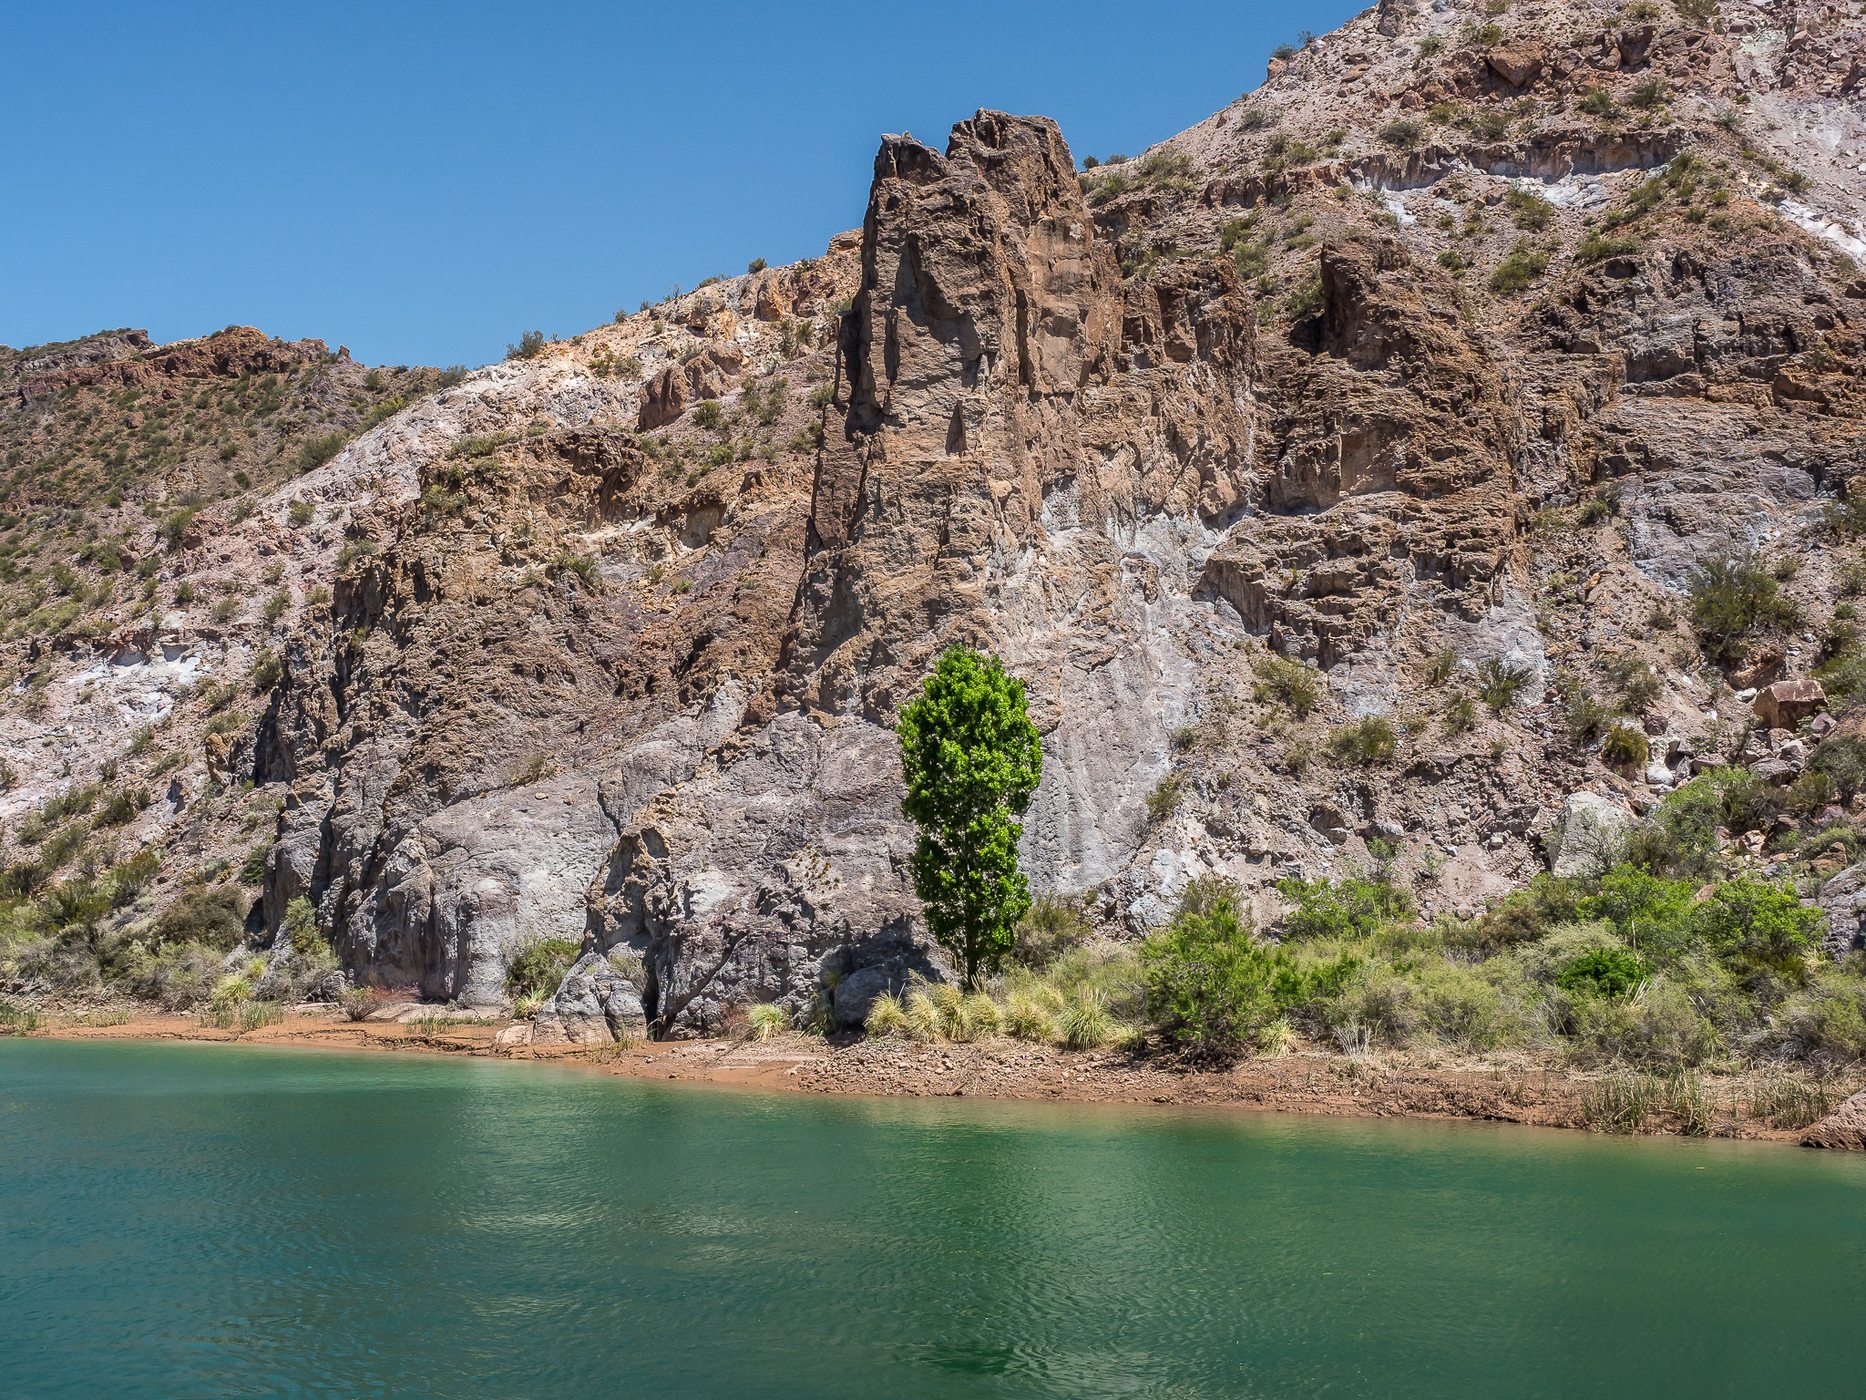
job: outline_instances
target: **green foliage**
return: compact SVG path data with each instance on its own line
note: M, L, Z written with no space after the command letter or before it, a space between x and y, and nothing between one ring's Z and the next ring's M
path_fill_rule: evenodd
M1321 677L1315 669L1301 662L1270 656L1252 662L1256 680L1253 694L1258 701L1272 701L1283 706L1298 718L1306 717L1319 705L1321 696Z
M1630 949L1600 947L1582 952L1561 966L1556 975L1556 985L1572 995L1623 999L1631 996L1647 979L1650 971L1642 958Z
M1041 777L1042 753L1039 735L1027 716L1023 683L1007 675L996 659L960 646L945 651L920 694L905 706L898 725L905 785L903 814L921 829L910 867L933 934L957 960L966 985L977 986L981 973L994 970L1014 945L1016 924L1030 908L1027 880L1018 866L1016 846L1023 829L1017 818L1026 809Z
M790 1018L784 1008L774 1003L758 1003L745 1008L747 1037L759 1041L767 1041L790 1028Z
M1514 705L1531 675L1530 667L1510 662L1503 657L1487 657L1478 662L1476 669L1478 695L1492 712L1499 714Z
M1589 264L1637 253L1642 245L1639 237L1628 235L1615 236L1599 233L1589 233L1576 247L1575 256L1578 263Z
M1523 187L1513 185L1506 194L1505 205L1514 223L1523 230L1539 232L1547 228L1553 216L1553 206L1545 198Z
M1418 145L1423 133L1423 124L1414 118L1397 118L1383 125L1378 134L1381 142L1403 150L1411 150Z
M1017 964L1038 971L1047 969L1066 953L1085 945L1094 934L1094 926L1083 901L1055 895L1043 895L1035 898L1030 908L1019 923L1011 956Z
M556 989L577 959L581 950L579 941L565 938L543 938L532 941L520 949L508 966L505 982L506 991L513 999L547 995Z
M196 944L227 952L238 945L243 936L248 899L237 885L224 883L183 890L154 922L151 931L156 944Z
M1209 1056L1227 1056L1237 1053L1302 999L1304 980L1294 961L1282 949L1259 943L1241 921L1235 902L1226 896L1207 913L1183 913L1143 943L1141 953L1149 1016L1167 1036L1193 1052Z
M1690 925L1695 889L1690 881L1668 879L1624 863L1605 872L1594 891L1576 901L1573 912L1583 919L1604 921L1633 951L1673 961L1687 950L1693 938Z
M1717 554L1694 572L1690 581L1690 618L1708 654L1717 661L1728 665L1741 657L1744 639L1756 628L1773 625L1793 625L1793 607L1778 595L1778 580L1753 552L1734 551Z
M1807 954L1814 948L1825 918L1820 910L1803 904L1789 885L1745 876L1719 884L1694 912L1692 922L1697 935L1716 955L1737 966L1788 972L1800 971Z
M1588 87L1578 104L1581 111L1590 115L1605 118L1615 115L1618 109L1609 88L1597 83Z
M1176 772L1168 770L1145 796L1145 803L1149 822L1156 825L1166 820L1177 808L1181 793L1181 780Z
M1644 769L1650 756L1649 741L1643 729L1637 726L1617 722L1609 729L1602 747L1602 758L1609 765L1619 769L1639 771Z
M1518 242L1494 270L1489 282L1490 290L1499 294L1511 294L1525 290L1547 270L1549 255L1525 242Z
M1387 763L1393 759L1398 750L1398 735L1390 721L1380 716L1371 716L1341 726L1331 735L1328 745L1329 753L1339 761L1364 766Z
M521 333L520 342L507 345L506 355L507 360L535 358L541 353L546 343L546 338L543 332L536 330L527 330Z
M1338 881L1323 879L1310 880L1286 877L1275 885L1279 894L1295 906L1282 925L1283 936L1292 941L1323 940L1347 940L1370 937L1392 921L1411 919L1415 910L1410 894L1387 881L1352 877Z

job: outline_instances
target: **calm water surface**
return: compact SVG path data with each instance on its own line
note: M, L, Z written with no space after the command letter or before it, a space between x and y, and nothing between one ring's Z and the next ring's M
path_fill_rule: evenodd
M783 1397L1381 1395L1860 1395L1866 1388L1866 1158L1741 1145L1613 1140L1492 1128L935 1102L856 1102L662 1088L525 1065L239 1048L0 1040L0 1394L13 1395L334 1395Z

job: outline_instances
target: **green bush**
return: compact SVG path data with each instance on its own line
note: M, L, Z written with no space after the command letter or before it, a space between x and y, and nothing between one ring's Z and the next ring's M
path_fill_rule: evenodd
M1641 727L1617 722L1610 728L1602 745L1602 759L1611 766L1623 770L1644 770L1650 755L1649 740Z
M1558 971L1555 978L1556 985L1571 995L1624 999L1632 995L1647 979L1650 971L1642 958L1630 949L1599 947L1585 951L1566 962Z
M1034 898L1030 909L1019 923L1010 961L1039 972L1048 968L1066 953L1087 943L1094 933L1094 926L1083 900L1054 895L1042 895Z
M1321 682L1319 673L1303 663L1272 656L1257 660L1253 664L1256 680L1253 696L1260 701L1273 701L1287 708L1297 717L1306 717L1319 705L1321 696Z
M1306 880L1289 877L1276 882L1277 892L1296 907L1283 919L1282 935L1289 940L1348 940L1369 937L1391 922L1410 919L1414 913L1413 899L1405 890L1384 881L1350 878L1338 882L1325 879Z
M1758 627L1793 624L1795 614L1791 604L1779 596L1778 580L1753 552L1725 552L1714 556L1692 574L1689 584L1690 618L1708 655L1726 665L1740 659L1745 638Z
M1819 909L1803 904L1789 885L1744 876L1717 885L1693 913L1692 922L1698 937L1723 960L1736 966L1785 971L1800 971L1807 954L1814 948L1826 918Z
M1577 1058L1586 1063L1618 1062L1649 1067L1670 1068L1700 1065L1717 1053L1721 1044L1714 1025L1696 1009L1684 988L1659 977L1638 996L1625 1001L1593 997L1578 998L1572 1009L1571 1044Z
M223 883L183 890L154 921L151 932L157 946L196 943L223 952L231 950L242 941L248 899L236 884Z
M507 994L514 998L547 995L555 990L580 955L581 946L578 941L566 938L541 938L528 943L517 952L508 966L505 983Z
M507 360L535 358L541 353L546 343L546 338L543 332L538 330L525 330L517 344L508 344L506 354Z
M1603 921L1638 954L1665 960L1681 957L1696 938L1691 924L1695 889L1690 881L1667 879L1629 864L1621 864L1610 869L1600 880L1595 891L1576 900L1573 913L1581 919Z
M1491 291L1500 294L1511 294L1524 290L1547 270L1550 255L1524 242L1518 242L1493 272L1489 284Z
M1398 736L1391 722L1380 716L1370 716L1339 727L1331 737L1328 746L1330 754L1341 762L1367 766L1390 762L1398 750Z
M1379 136L1381 141L1402 150L1410 150L1418 145L1423 133L1423 126L1418 120L1410 118L1398 118L1389 122L1380 129Z
M1516 703L1521 691L1532 675L1529 666L1512 663L1501 657L1486 657L1476 666L1478 695L1493 712L1499 714Z
M1226 896L1208 913L1185 913L1142 943L1141 956L1149 1016L1162 1033L1194 1053L1215 1057L1236 1054L1302 999L1304 979L1293 960L1283 950L1259 943L1243 924L1233 900Z

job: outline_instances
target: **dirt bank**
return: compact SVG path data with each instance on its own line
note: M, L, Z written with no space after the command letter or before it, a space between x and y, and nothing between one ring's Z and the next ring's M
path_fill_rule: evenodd
M1586 1073L1545 1065L1521 1056L1480 1061L1393 1055L1348 1056L1312 1048L1247 1060L1226 1069L1194 1068L1121 1052L1072 1053L1010 1040L928 1046L893 1038L840 1044L792 1033L767 1041L699 1040L602 1047L499 1047L493 1042L503 1023L426 1020L351 1022L331 1014L301 1010L274 1024L237 1034L184 1017L55 1017L38 1034L67 1039L160 1039L324 1047L349 1050L435 1052L547 1061L625 1077L841 1095L970 1097L1122 1104L1196 1105L1344 1116L1466 1118L1561 1128L1796 1141L1806 1125L1862 1087L1863 1073L1822 1081L1775 1072L1691 1076L1682 1080L1620 1072Z

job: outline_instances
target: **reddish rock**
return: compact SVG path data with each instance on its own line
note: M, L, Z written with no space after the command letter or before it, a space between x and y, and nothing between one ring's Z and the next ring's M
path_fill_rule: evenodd
M1539 43L1519 43L1493 48L1486 53L1485 60L1491 72L1504 82L1514 87L1523 87L1541 75L1545 66L1545 51Z
M1760 692L1754 702L1754 710L1759 719L1772 728L1793 729L1804 720L1825 709L1826 697L1822 685L1811 679L1777 681Z

